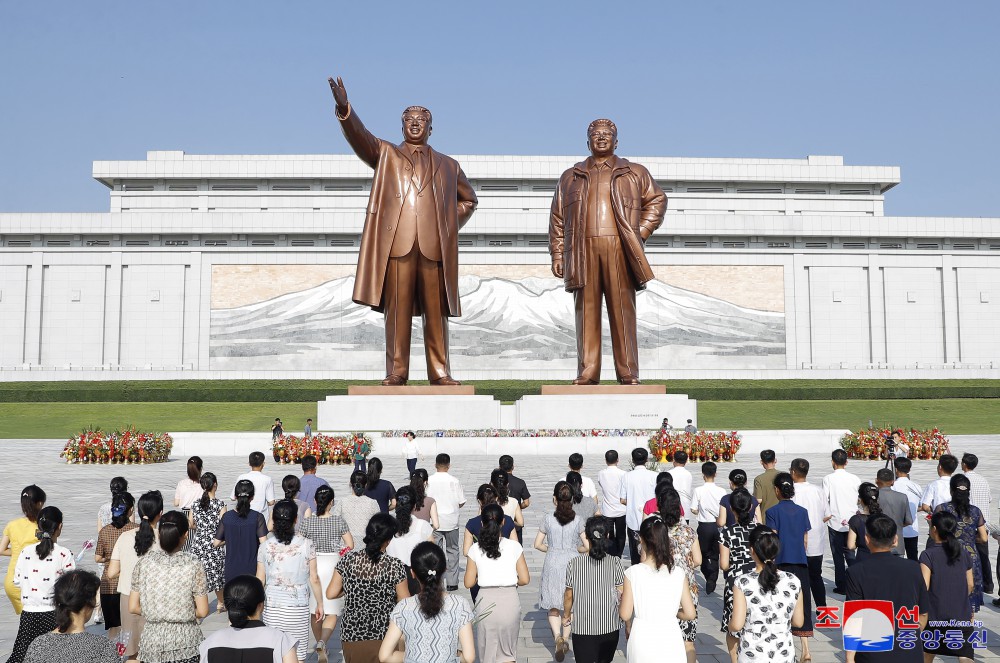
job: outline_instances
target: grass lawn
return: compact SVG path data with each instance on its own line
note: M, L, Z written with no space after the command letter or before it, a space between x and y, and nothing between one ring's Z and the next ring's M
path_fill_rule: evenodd
M316 418L316 402L42 402L30 403L0 403L0 438L65 438L89 426L112 429L132 424L141 429L163 431L268 431L275 417L281 417L289 432L298 432L307 418ZM709 429L859 429L867 426L869 420L877 424L923 428L938 427L947 434L1000 434L1000 405L996 399L923 399L915 400L699 401L699 425Z

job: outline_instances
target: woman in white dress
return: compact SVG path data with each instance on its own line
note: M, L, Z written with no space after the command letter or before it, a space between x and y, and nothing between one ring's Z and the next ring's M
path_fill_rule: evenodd
M629 663L658 663L664 661L681 661L686 659L685 645L679 621L694 619L696 614L684 569L674 563L667 527L659 515L655 514L642 522L639 533L641 544L641 562L626 569L619 614L626 625L627 644L627 659Z
M778 535L765 525L757 525L750 535L750 547L756 570L736 578L733 590L733 608L729 626L730 632L740 634L737 657L738 663L793 663L796 658L791 626L800 627L804 622L803 595L799 580L795 575L778 569L775 563L780 547Z

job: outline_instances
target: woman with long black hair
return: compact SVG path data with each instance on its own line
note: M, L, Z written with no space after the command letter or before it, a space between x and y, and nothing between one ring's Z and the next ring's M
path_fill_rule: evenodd
M737 577L755 570L755 564L750 553L750 535L754 528L754 520L758 502L745 487L738 487L729 497L729 504L735 515L734 524L724 526L720 532L720 569L724 572L723 615L721 628L726 635L726 644L733 663L737 662L737 647L739 643L739 634L730 632L728 627L732 616L733 604L733 586Z
M367 478L365 495L375 500L378 504L382 513L389 513L395 509L395 504L396 492L394 486L388 481L381 478L383 467L382 461L378 457L374 457L368 460Z
M4 528L0 542L0 556L10 556L12 561L8 565L4 586L6 594L14 608L15 614L20 615L22 608L20 589L13 582L14 570L16 563L24 547L38 543L36 536L38 515L45 505L46 497L45 491L35 485L29 485L22 490L20 496L20 506L23 516L9 522Z
M133 589L133 572L140 558L147 554L159 537L157 526L163 511L163 499L160 491L149 491L141 496L136 504L136 515L139 520L138 528L125 532L120 535L113 548L107 574L110 579L117 579L120 598L120 605L122 637L127 639L125 653L127 660L137 660L138 649L145 622L142 616L131 613L129 606L130 595Z
M347 524L342 517L334 514L334 489L328 485L322 485L315 491L316 512L308 517L299 527L299 533L312 541L316 549L317 569L321 587L325 588L332 579L342 549L353 549L354 541ZM327 643L335 628L337 620L343 609L343 601L327 599L323 594L322 599L325 616L322 622L312 621L313 634L316 640L316 650L322 662L326 656ZM311 602L310 609L315 611L317 605Z
M357 548L362 544L366 531L367 526L373 516L380 511L378 503L373 499L365 495L367 484L367 474L360 471L354 471L351 475L349 481L350 493L336 502L335 513L343 518L349 529L353 540L353 548Z
M516 661L521 618L521 604L516 587L528 585L530 576L521 545L515 540L502 537L501 530L505 515L498 504L490 504L482 507L482 527L477 541L468 552L464 583L466 588L480 585L479 599L474 606L478 622L476 644L480 663L503 663Z
M696 615L694 619L682 619L680 625L683 635L688 663L692 663L696 660L695 643L697 633L699 601L699 587L696 580L695 571L700 565L702 561L700 548L695 530L682 521L683 509L679 494L673 487L672 482L660 481L655 490L655 497L657 510L654 515L659 515L666 526L675 563L684 570L691 599Z
M422 468L416 468L410 475L410 486L414 489L416 496L416 505L413 511L413 516L431 523L432 529L437 530L439 526L439 521L436 502L435 498L427 496L426 492L429 476L427 470Z
M970 555L973 571L974 585L969 597L969 602L973 612L978 612L984 600L982 569L976 544L989 542L984 516L980 509L971 503L970 498L971 481L964 474L956 474L951 477L950 482L951 501L939 505L934 511L950 513L956 520L956 535L963 548Z
M116 494L112 500L112 521L100 530L95 547L95 560L101 569L100 590L100 604L102 608L104 626L110 640L115 640L122 623L120 595L118 589L118 581L108 577L106 565L110 562L114 547L121 535L137 528L132 519L134 508L134 499L129 492Z
M512 519L517 527L523 527L523 518L518 500L510 496L509 476L507 472L501 469L492 470L490 482L496 493L497 498L496 503L500 506L504 513Z
M197 456L192 456L187 460L186 472L187 476L179 481L176 488L173 503L174 507L180 507L186 515L190 510L193 503L201 497L203 490L201 486L201 479L203 468L203 462L201 458Z
M259 549L256 572L258 578L266 585L266 601L263 616L265 624L282 630L297 641L297 654L299 661L305 661L308 652L310 623L310 605L314 606L315 621L322 623L325 617L323 594L317 569L315 547L312 540L295 533L298 509L294 501L286 499L278 502L272 509L274 529ZM318 652L325 657L325 647Z
M875 484L868 482L862 482L858 489L858 503L859 511L848 520L849 530L847 540L847 550L856 550L855 564L867 559L871 554L867 544L865 528L865 523L868 517L882 512L879 500L879 489Z
M472 605L463 597L445 592L444 581L446 558L444 552L433 542L421 542L414 548L409 559L410 573L418 584L418 592L396 604L391 614L388 629L380 647L379 658L382 663L405 663L410 660L425 663L455 663L457 650L461 650L461 663L474 663L476 654L472 624L475 616ZM397 650L400 640L405 640L405 652Z
M158 545L140 558L134 569L129 604L129 611L135 615L142 615L145 621L139 642L138 659L144 663L187 663L197 659L199 647L204 637L198 622L209 614L204 567L196 557L184 551L188 532L188 517L180 511L169 511L158 520Z
M695 607L684 568L676 562L677 554L672 545L668 526L657 512L642 521L639 532L641 547L641 562L629 567L625 572L619 615L624 622L628 641L627 654L629 663L658 663L662 661L679 661L686 656L686 644L680 623L696 619Z
M56 629L54 586L59 577L75 569L75 560L71 551L56 543L62 531L63 514L57 507L47 506L38 513L36 534L38 545L26 546L18 557L11 561L14 567L13 582L21 593L22 610L17 633L9 663L21 663L31 643L39 636Z
M416 500L415 491L409 486L405 486L397 490L395 515L398 529L387 549L386 553L401 560L407 565L412 552L420 542L434 542L434 532L429 522L413 517L412 513ZM419 589L416 579L410 575L409 580L410 593L415 594Z
M558 481L554 487L553 496L554 512L546 515L535 538L534 548L546 554L541 574L539 608L548 611L548 620L556 645L555 656L558 661L562 661L569 649L570 628L562 626L561 612L564 606L566 571L569 562L579 554L586 551L586 540L584 536L585 521L577 517L573 509L574 491L566 481Z
M973 565L971 557L958 538L958 522L954 515L945 511L938 511L931 517L930 538L932 542L920 555L919 561L924 582L927 586L930 603L928 614L928 624L952 624L956 622L969 623L968 627L952 626L945 627L927 626L924 630L935 634L931 641L939 644L933 650L924 643L925 661L930 661L935 656L957 656L962 663L972 663L974 654L971 641L973 613L969 598L975 588ZM962 630L962 647L955 649L943 645L948 630Z
M225 512L219 522L212 545L218 548L225 545L225 576L226 582L240 575L253 575L256 571L258 546L266 540L268 531L264 515L251 509L251 503L255 495L255 486L250 480L244 479L237 482L234 491L237 503L236 508Z
M573 503L573 509L577 516L585 522L590 518L599 514L596 501L592 499L584 499L583 490L583 476L578 472L570 470L567 474L565 480L574 492Z
M212 545L213 540L222 516L226 511L226 504L216 497L218 486L217 477L211 472L204 472L199 480L203 495L193 503L189 516L190 535L191 543L188 550L203 563L206 574L206 591L215 593L217 597L217 613L225 610L223 590L225 579L225 550Z
M775 561L780 551L779 536L765 525L757 525L751 534L751 552L755 565L754 571L738 577L734 585L733 615L729 623L730 632L741 634L737 658L742 663L750 663L758 660L759 652L764 652L768 661L775 663L794 663L795 655L792 628L804 624L803 594L808 593L793 574L779 570Z
M410 596L407 584L405 566L401 560L386 554L386 550L397 530L397 523L393 517L383 512L372 517L365 530L364 548L347 553L339 562L333 577L326 590L326 597L330 599L344 598L344 610L341 622L342 647L346 663L378 663L381 641L385 638L392 609L400 601Z
M585 532L589 550L571 560L567 568L563 615L563 626L572 628L573 652L577 663L611 663L616 651L620 632L619 604L624 582L624 567L620 558L607 553L613 534L611 522L603 516L596 516L586 520Z
M266 596L263 584L256 576L244 575L228 581L224 588L224 600L227 607L230 627L218 630L205 639L199 649L200 661L248 661L257 660L263 662L297 663L298 659L294 641L282 631L265 625L262 620Z

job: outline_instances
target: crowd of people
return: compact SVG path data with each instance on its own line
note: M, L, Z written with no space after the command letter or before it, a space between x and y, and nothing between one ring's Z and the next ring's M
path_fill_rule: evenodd
M315 457L303 457L300 473L283 477L279 495L260 452L249 454L249 471L236 479L227 501L218 496L219 480L198 457L190 457L169 511L159 490L133 495L124 476L110 480L110 500L98 510L95 556L99 574L77 569L74 553L59 544L64 515L37 485L26 486L19 497L23 516L4 527L0 552L11 557L4 588L20 621L10 661L120 662L119 644L126 659L148 663L252 661L302 661L314 650L322 663L338 623L346 663L516 662L524 606L518 589L532 582L524 550L524 513L533 499L508 454L476 490L476 515L461 519L467 496L447 454L436 455L434 474L416 466L420 452L411 437L405 452L410 483L397 487L382 477L383 463L376 457L352 473L343 493L318 476ZM834 566L834 592L848 600L890 600L896 605L919 606L924 654L972 658L971 620L993 589L987 535L1000 539L1000 531L986 523L991 495L974 454L940 457L937 480L922 489L908 477L913 463L903 456L868 482L850 472L844 450L831 453L832 471L818 484L808 482L810 462L798 457L781 469L773 450L760 452L761 472L751 481L743 468L728 473L729 490L717 483L718 465L704 461L697 488L684 451L675 452L669 471L650 471L648 450L636 448L628 471L620 468L618 452L609 450L596 482L585 475L583 455L571 454L565 478L556 482L531 547L544 554L537 607L545 613L554 641L553 658L562 662L570 650L581 663L610 663L624 629L630 663L695 658L701 596L721 592L723 608L718 623L733 661L809 661L816 609L828 606L821 565L828 549ZM205 637L199 622L209 614L212 594L231 626ZM968 623L962 648L936 647L954 622ZM96 611L108 634L104 638L85 630ZM928 538L919 552L919 515L928 521ZM458 591L460 576L473 601Z

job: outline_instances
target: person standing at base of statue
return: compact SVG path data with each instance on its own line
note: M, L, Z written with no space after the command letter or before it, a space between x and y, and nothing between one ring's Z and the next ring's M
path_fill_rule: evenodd
M457 161L432 149L427 142L433 129L431 112L422 106L410 106L402 113L403 142L397 145L373 136L365 127L350 104L342 79L328 79L336 104L335 112L345 137L358 157L375 170L362 236L352 301L385 314L386 368L385 386L402 386L408 382L412 323L413 316L421 314L428 379L433 386L449 386L461 384L450 376L448 344L448 318L461 315L458 285L458 232L471 217L478 203L476 194Z
M644 253L645 242L662 223L667 203L666 196L645 167L632 163L615 155L618 142L616 125L608 119L597 119L589 125L587 132L591 157L562 173L551 205L549 239L553 275L564 280L566 290L574 294L579 373L573 384L594 385L600 383L602 350L601 299L607 304L616 377L624 385L639 384L638 350L636 312L636 292L655 277Z

